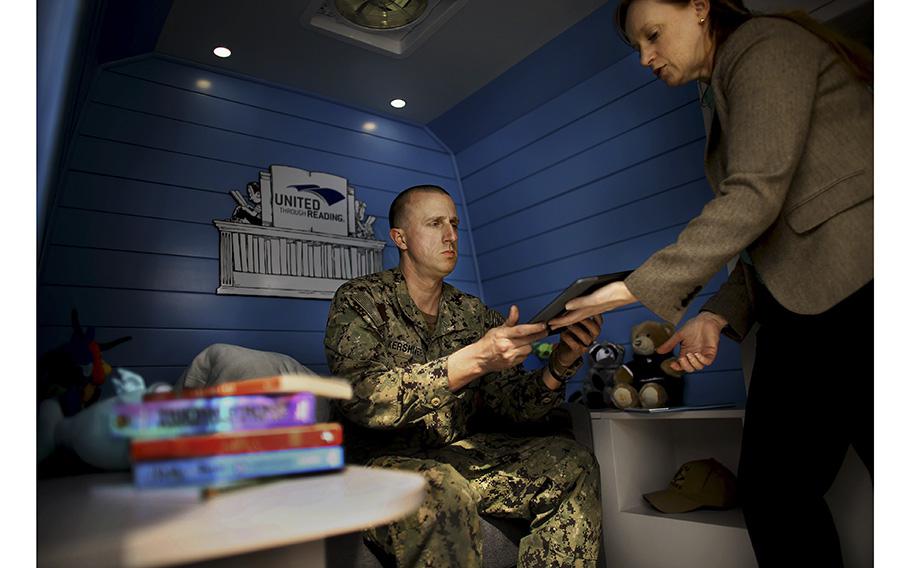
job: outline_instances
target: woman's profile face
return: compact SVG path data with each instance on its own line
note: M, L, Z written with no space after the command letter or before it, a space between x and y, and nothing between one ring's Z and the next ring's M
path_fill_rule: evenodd
M699 21L707 16L708 6L706 2L692 0L684 5L653 0L635 0L628 8L625 26L625 32L632 45L640 54L640 62L669 86L678 86L694 80L709 81L713 65L713 43L708 33L708 23Z

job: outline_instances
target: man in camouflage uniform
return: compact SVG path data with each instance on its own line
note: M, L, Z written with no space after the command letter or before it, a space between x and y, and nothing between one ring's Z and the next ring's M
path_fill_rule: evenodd
M505 425L538 422L564 401L565 381L578 369L583 351L597 338L602 322L600 316L577 323L562 333L547 368L529 373L520 364L531 352L531 343L545 337L544 324L517 325L518 309L512 306L507 320L475 298L442 281L454 268L457 255L457 218L454 203L446 191L436 186L418 186L402 192L390 207L390 236L400 251L399 267L352 280L337 290L328 317L325 348L332 373L352 381L354 398L336 404L335 410L344 424L349 461L421 473L428 483L428 493L418 512L390 525L366 532L366 538L395 557L399 566L470 567L482 565L480 514L529 520L531 532L519 544L519 566L594 566L599 552L601 524L598 465L590 452L568 437L553 435L517 435ZM499 432L479 427L482 416L496 416Z

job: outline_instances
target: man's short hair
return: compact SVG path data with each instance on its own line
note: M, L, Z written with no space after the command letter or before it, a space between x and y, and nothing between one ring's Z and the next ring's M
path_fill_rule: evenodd
M437 185L425 184L409 187L398 194L391 204L388 217L390 228L400 228L405 216L406 211L405 208L410 195L417 192L435 192L445 194L451 198L451 195L443 188Z

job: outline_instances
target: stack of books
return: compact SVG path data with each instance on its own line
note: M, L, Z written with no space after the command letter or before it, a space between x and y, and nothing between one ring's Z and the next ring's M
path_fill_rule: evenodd
M335 471L345 468L341 425L337 423L316 423L316 397L348 399L353 395L350 384L342 379L296 374L244 380L198 389L188 389L178 393L147 393L139 404L122 404L116 407L112 427L116 434L131 437L131 452L135 487L156 488L190 486L217 489L262 479L295 474Z

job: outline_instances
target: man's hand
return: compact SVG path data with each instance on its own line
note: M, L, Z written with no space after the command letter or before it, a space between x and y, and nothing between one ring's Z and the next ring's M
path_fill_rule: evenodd
M532 351L532 343L547 336L544 323L517 325L519 314L517 306L512 305L507 320L501 326L491 329L478 341L451 354L448 359L449 387L451 391L455 392L478 377L491 372L506 370L523 362Z
M712 364L716 358L721 330L727 325L727 321L722 316L709 312L700 312L697 316L691 319L669 339L657 348L657 353L662 354L670 352L676 345L681 343L680 353L678 358L669 365L673 370L691 372L699 371Z
M504 370L515 366L523 362L532 351L532 343L547 336L545 324L530 324L516 325L519 318L519 310L514 304L510 308L509 317L503 325L489 330L477 343L480 363L485 372L492 372Z
M614 282L604 286L585 296L581 296L570 301L565 306L567 313L548 322L553 329L568 326L597 314L600 314L638 301L628 289L624 282Z
M596 339L600 332L603 320L600 313L571 325L560 333L560 341L556 348L551 355L552 360L557 372L564 371L573 365L576 361ZM563 383L568 377L555 378L552 374L549 364L543 375L544 384L551 390L557 390L562 387Z
M587 349L598 337L602 328L603 318L599 313L570 326L561 332L559 342L552 356L556 358L557 367L564 369L570 367Z

